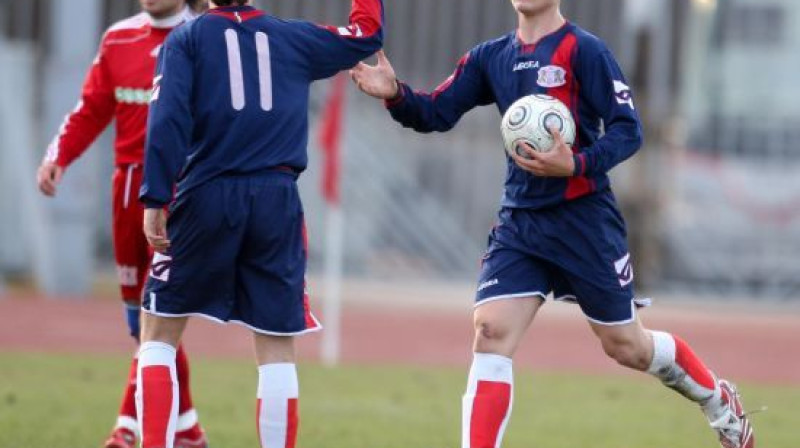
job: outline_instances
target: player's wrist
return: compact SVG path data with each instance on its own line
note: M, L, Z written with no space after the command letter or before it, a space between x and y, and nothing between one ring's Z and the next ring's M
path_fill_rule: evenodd
M585 156L579 153L573 155L573 176L576 177L585 175L586 165Z
M403 101L404 95L404 90L403 85L397 78L394 81L395 90L394 94L390 96L385 99L385 103L387 107L391 107L396 105Z

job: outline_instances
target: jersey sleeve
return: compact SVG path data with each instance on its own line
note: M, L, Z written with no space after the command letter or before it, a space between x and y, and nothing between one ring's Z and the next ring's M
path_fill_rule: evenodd
M383 42L384 10L382 0L352 0L351 11L348 25L339 27L313 24L309 22L299 21L294 22L299 35L298 43L307 54L311 76L313 80L328 78L343 70L351 69L359 62L369 57L381 49Z
M193 123L193 117L191 105L191 95L193 87L193 65L185 33L175 31L167 39L159 55L150 106L145 151L144 175L140 193L140 200L149 208L160 208L172 201L175 183L185 162L190 148Z
M116 105L113 82L109 70L109 64L106 45L104 40L82 86L81 96L75 109L66 116L57 134L48 147L45 159L62 167L66 167L83 154L99 135L109 124L114 116Z
M606 173L618 164L632 156L642 146L642 130L639 118L634 105L631 90L617 63L609 51L605 50L594 56L583 66L579 68L579 79L584 90L581 94L583 99L587 101L591 111L603 120L605 134L589 147L583 148L575 156L575 175L584 176Z
M471 51L461 58L456 69L453 74L431 93L416 92L404 83L399 83L398 98L385 102L392 117L403 126L423 133L438 132L444 132L452 129L464 114L476 106L494 103L494 97L485 80L480 63L480 47Z

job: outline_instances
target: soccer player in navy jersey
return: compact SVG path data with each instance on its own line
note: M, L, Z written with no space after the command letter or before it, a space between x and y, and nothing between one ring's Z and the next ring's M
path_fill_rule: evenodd
M143 181L139 199L145 204L144 231L155 253L142 307L144 313L138 375L137 404L142 425L142 448L170 448L176 419L175 351L189 316L198 315L218 321L239 323L253 331L259 373L257 423L262 448L294 448L298 423L298 383L294 359L294 336L321 329L310 312L304 279L306 264L305 229L296 180L307 164L308 101L310 84L353 66L382 48L383 5L381 0L353 0L349 26L325 27L302 21L286 21L266 14L241 0L215 0L209 12L175 30L166 41L158 59L150 110Z
M516 99L532 94L549 94L568 105L579 129L574 148L567 147L556 130L552 130L556 144L550 152L538 153L527 147L530 161L515 154L508 157L505 190L497 226L492 230L480 277L474 313L474 357L463 402L462 448L499 448L511 410L513 393L512 356L547 295L578 302L608 356L624 366L649 373L693 402L698 403L725 448L753 448L753 433L734 386L716 377L681 338L665 332L646 330L636 314L632 262L627 246L625 225L609 186L608 171L634 154L642 144L641 124L627 83L611 52L601 40L563 18L559 0L511 0L519 18L517 31L474 47L459 62L454 74L432 93L418 93L398 80L386 56L380 52L377 66L359 64L351 73L356 84L367 94L385 101L391 116L402 125L423 133L449 131L465 113L477 106L495 104L502 115Z

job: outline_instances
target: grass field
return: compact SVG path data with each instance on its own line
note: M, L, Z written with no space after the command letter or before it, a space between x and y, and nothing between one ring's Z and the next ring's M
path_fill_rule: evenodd
M517 374L514 413L507 432L505 448L686 448L717 447L715 440L697 409L646 377L603 377L521 373ZM405 367L350 366L331 370L316 365L301 365L301 417L299 448L454 448L459 446L459 407L465 379L464 371ZM122 357L0 353L0 448L75 448L98 447L113 422L127 366ZM193 380L196 404L213 448L257 448L254 425L255 368L245 361L201 360L194 363ZM800 388L743 385L747 405L769 404L771 411L754 416L760 448L800 448Z

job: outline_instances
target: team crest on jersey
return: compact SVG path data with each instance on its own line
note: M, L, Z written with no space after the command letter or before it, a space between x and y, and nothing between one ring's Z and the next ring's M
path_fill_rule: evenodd
M539 68L537 84L542 87L549 88L559 87L565 85L567 81L566 76L567 72L564 68L554 65L549 65Z
M156 252L152 261L150 273L150 277L163 282L168 282L171 268L172 258L171 256L166 255Z

